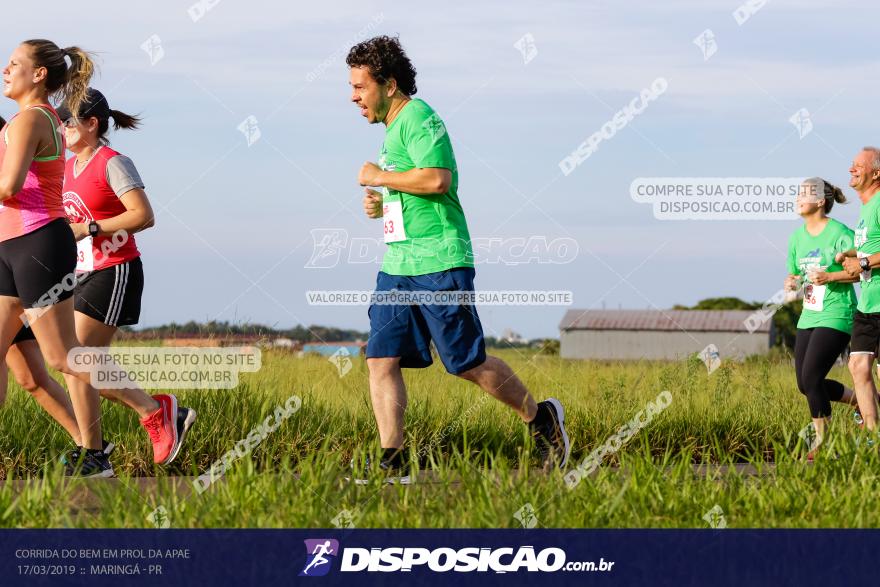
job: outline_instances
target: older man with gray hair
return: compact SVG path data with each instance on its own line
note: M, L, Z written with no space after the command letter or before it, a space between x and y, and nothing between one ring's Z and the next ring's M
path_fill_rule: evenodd
M849 367L852 376L861 414L868 430L877 431L877 413L876 390L872 375L872 367L880 346L880 149L869 146L863 148L853 161L850 171L851 177L849 185L857 192L862 203L859 222L855 230L853 249L837 255L838 262L842 262L845 270L851 277L860 279L861 293L857 309L854 316Z

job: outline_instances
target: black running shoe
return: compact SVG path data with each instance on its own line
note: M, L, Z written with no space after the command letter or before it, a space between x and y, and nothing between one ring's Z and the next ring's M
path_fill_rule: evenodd
M65 476L88 478L93 477L98 478L110 478L115 476L112 466L107 455L102 451L89 451L87 450L80 453L79 458L73 463L66 465L65 470Z
M354 473L353 478L355 484L362 485L368 484L372 478L381 477L385 483L407 485L412 484L415 480L411 477L409 463L404 458L403 452L399 450L395 451L386 448L386 453L375 467L370 457L366 457L363 469L360 473ZM357 470L356 462L352 460L352 469Z
M177 412L176 424L177 428L177 441L168 457L163 464L170 464L176 457L179 453L188 432L195 420L197 415L194 409L183 407L178 407Z
M69 450L59 458L61 464L66 466L73 463L77 462L82 449L81 445ZM109 457L115 449L115 444L104 439L102 439L102 449L105 456Z
M529 423L530 430L537 443L543 466L547 468L557 467L564 468L567 463L571 448L569 438L566 431L564 421L564 408L555 397L538 403L538 411L533 421Z

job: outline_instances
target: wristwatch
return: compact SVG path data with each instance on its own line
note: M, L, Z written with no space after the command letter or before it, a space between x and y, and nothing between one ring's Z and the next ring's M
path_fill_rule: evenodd
M870 266L870 262L868 257L863 257L859 258L859 264L860 268L864 271L868 271L871 267Z
M89 222L88 227L89 236L94 237L98 236L99 232L99 226L97 222L93 220Z

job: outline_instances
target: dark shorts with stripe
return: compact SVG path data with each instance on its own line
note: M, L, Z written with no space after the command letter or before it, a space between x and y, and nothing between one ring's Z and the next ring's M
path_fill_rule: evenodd
M51 306L72 296L75 283L76 242L67 221L59 218L27 234L0 242L0 295L19 298L23 308L29 308Z
M76 311L111 326L136 325L139 319L144 281L142 262L139 257L128 262L102 269L78 275L74 296L74 306Z

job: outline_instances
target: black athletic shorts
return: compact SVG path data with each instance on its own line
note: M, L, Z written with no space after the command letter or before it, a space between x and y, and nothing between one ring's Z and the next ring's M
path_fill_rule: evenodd
M127 262L100 270L79 274L77 282L74 301L75 310L111 326L133 325L138 323L141 306L141 300L144 284L143 264L139 257Z
M851 349L850 354L860 354L871 353L876 357L878 354L878 346L880 346L880 313L863 313L856 310L854 317L852 335L850 346Z
M50 306L67 299L72 296L75 285L75 272L77 249L73 234L66 220L59 218L34 231L24 235L0 242L0 295L18 297L25 308Z

